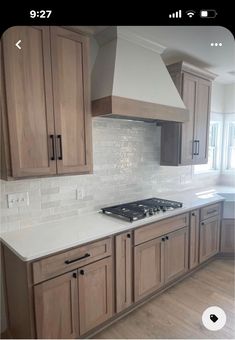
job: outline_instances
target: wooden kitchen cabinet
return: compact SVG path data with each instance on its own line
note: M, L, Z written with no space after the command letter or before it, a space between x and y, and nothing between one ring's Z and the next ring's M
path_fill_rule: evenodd
M82 335L105 321L111 317L113 313L113 298L112 265L111 258L106 258L99 261L88 265L81 268L78 272L79 308L80 334Z
M200 222L199 217L199 210L195 210L190 212L190 223L189 242L189 269L193 269L195 267L199 264L199 226Z
M208 157L208 140L210 116L211 83L216 75L193 66L184 62L181 62L166 66L185 104L189 111L189 121L184 123L168 122L162 122L161 125L162 129L161 138L161 165L182 165L203 164L207 163Z
M91 123L88 60L88 37L78 33L71 32L65 29L54 27L32 27L17 26L9 28L2 36L1 87L1 100L2 126L1 143L3 143L3 156L1 162L1 177L4 179L43 176L72 173L90 173L92 168L91 153ZM15 47L15 43L21 39L22 50Z
M171 281L188 271L188 226L168 234L164 237L165 239L165 283Z
M133 301L133 257L132 236L132 232L128 232L116 236L115 239L116 263L116 313L120 312L131 305Z
M48 339L61 339L77 338L79 334L78 311L78 295L77 276L77 272L73 271L49 280L39 284L34 287L35 310L36 330L37 338Z
M224 219L222 220L221 231L221 238L220 251L223 253L234 253L235 251L235 219Z
M134 248L134 294L135 302L139 300L160 288L164 283L164 243L161 237L155 239L139 245Z
M1 65L4 76L5 85L2 82L1 91L1 97L5 104L2 109L3 129L8 130L3 132L2 139L6 153L10 150L11 174L6 174L6 176L21 177L56 174L56 163L53 159L52 142L50 136L54 135L54 124L52 94L52 80L50 56L50 31L48 27L11 27L3 34L2 41L4 64ZM22 50L17 49L15 44L18 40L22 40Z
M88 58L88 41L87 37L67 30L59 27L51 27L51 43L53 87L53 91L56 140L56 147L58 151L57 168L57 174L90 172L91 164L91 128L90 105L90 94Z
M207 219L200 222L200 244L199 257L199 261L200 263L208 259L218 253L219 249L219 245L220 223L220 216L216 216Z
M173 280L188 271L188 227L184 227L155 239L138 245L134 249L134 261L135 265L134 270L134 276L135 294L134 292L135 301L139 300L155 291L165 284Z

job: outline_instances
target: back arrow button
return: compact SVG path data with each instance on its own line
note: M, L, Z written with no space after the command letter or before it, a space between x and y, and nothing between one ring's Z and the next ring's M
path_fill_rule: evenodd
M21 49L20 42L21 44L21 40L17 41L18 42L14 45L19 49Z

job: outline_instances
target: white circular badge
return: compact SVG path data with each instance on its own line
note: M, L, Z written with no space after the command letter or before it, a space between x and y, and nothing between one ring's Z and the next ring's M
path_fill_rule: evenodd
M204 311L202 315L202 321L204 326L209 330L213 331L217 331L223 328L226 322L226 315L224 311L224 310L217 306L211 306Z

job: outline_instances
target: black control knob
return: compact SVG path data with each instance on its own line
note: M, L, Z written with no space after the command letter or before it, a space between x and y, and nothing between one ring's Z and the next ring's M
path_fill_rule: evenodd
M80 269L80 274L83 275L85 274L83 268L81 271Z
M170 239L168 238L170 237L166 236L166 240Z
M131 238L131 234L129 232L127 235L127 238Z

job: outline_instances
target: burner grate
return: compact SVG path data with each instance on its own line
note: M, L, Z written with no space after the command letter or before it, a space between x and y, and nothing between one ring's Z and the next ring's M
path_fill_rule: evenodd
M113 206L102 208L102 212L109 215L114 215L112 216L123 218L132 222L158 213L161 211L173 210L182 207L183 205L181 202L166 200L158 198L148 198L150 199L141 200Z

